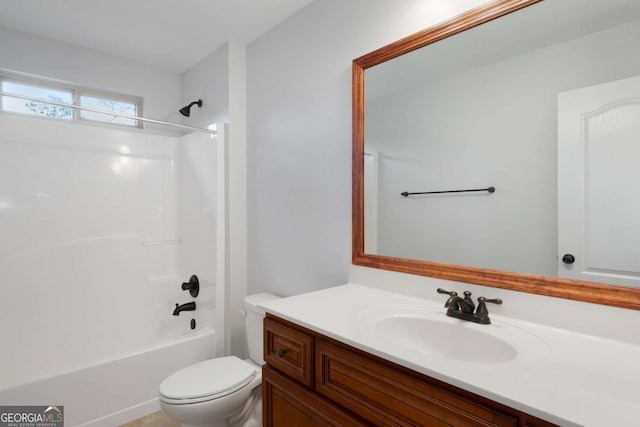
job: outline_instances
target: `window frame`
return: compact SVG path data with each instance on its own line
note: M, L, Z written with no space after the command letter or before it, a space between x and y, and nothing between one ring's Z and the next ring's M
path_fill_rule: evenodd
M31 76L25 76L0 70L0 88L3 82L11 82L56 91L69 92L72 96L72 105L82 107L82 97L90 97L110 101L135 105L136 112L131 117L142 117L143 98L141 97L74 85L56 81L55 80ZM8 110L5 110L3 100L4 96L10 97L3 94L0 98L0 113L13 114L30 117L43 118L53 120L60 120L74 122L98 124L128 128L135 128L142 129L144 126L144 122L140 120L134 120L134 124L119 123L82 117L82 110L78 108L72 108L72 115L70 119L53 117L37 114L32 114ZM104 114L109 115L110 111L105 111Z

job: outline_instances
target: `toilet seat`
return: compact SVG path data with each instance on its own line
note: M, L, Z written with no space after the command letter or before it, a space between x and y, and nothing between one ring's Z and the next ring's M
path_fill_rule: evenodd
M160 399L166 403L179 405L199 403L220 398L233 393L249 384L256 375L256 366L234 356L230 356L203 361L180 370L168 377L160 384L159 391Z

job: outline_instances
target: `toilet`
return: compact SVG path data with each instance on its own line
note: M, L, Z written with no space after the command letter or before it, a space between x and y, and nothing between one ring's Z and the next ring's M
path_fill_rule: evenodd
M171 418L181 423L183 427L258 427L262 425L261 367L264 363L263 356L263 325L264 311L257 305L279 298L270 294L263 293L248 296L244 299L246 332L249 355L249 359L243 360L234 356L216 358L203 361L179 370L165 379L159 386L159 399L162 410Z

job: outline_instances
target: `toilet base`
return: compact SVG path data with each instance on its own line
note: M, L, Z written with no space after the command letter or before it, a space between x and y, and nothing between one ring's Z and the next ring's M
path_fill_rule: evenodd
M254 389L250 398L240 412L228 419L228 427L262 427L262 393L261 386Z
M242 393L242 399L246 402L241 408L219 420L211 420L211 416L215 411L211 411L211 402L205 402L189 405L174 405L165 403L160 400L160 405L163 411L171 418L181 423L182 427L262 427L262 395L261 384L256 387L254 382L254 388L247 394ZM183 422L188 420L192 422Z

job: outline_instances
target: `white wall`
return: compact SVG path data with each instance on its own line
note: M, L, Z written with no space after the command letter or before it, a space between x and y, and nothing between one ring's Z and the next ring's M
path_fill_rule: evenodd
M228 123L227 164L228 254L228 269L226 301L226 332L225 353L242 356L246 355L246 343L244 329L244 319L239 313L243 306L243 300L247 293L247 188L246 119L246 47L241 43L229 42L211 54L190 70L183 74L183 99L184 105L198 99L203 99L203 108L192 107L190 118L183 118L182 123L193 126L206 127L213 123Z
M366 104L366 150L380 152L380 192L378 242L378 254L546 275L557 275L557 96L559 92L636 75L640 65L640 20L613 28L417 86L396 94L374 99ZM498 189L495 194L479 193L404 198L399 194L404 191L430 191L487 187L492 185Z
M203 107L192 106L190 118L182 118L182 123L186 125L205 128L214 123L228 122L229 110L229 44L225 44L182 75L182 106L202 98Z
M483 3L479 0L453 2L412 0L393 2L386 0L325 0L312 3L247 47L248 129L249 292L268 291L285 296L346 283L351 257L351 63L354 58Z
M0 69L42 76L86 87L143 97L144 101L143 116L153 119L178 122L181 116L177 111L183 106L180 74L162 70L120 59L90 50L52 41L47 39L10 30L0 27Z
M192 106L190 117L181 117L181 123L186 125L206 128L213 123L229 123L230 51L230 45L227 43L209 55L182 75L182 104L186 105L199 99L203 101L203 107ZM199 174L206 174L213 178L216 172L215 163L209 163L212 158L210 149L217 147L218 141L210 140L201 147L205 150L191 151L193 161L199 163L202 167L197 169ZM231 326L229 322L229 301L220 301L220 306L224 306L225 312L216 314L221 319L225 319L224 326L217 328L217 332L224 333L224 337L217 337L221 344L220 352L227 354L231 351ZM219 279L210 281L216 286L216 294L228 296L227 289L219 290L218 286L230 287L230 278L228 274L228 265L225 264L222 274L226 275L224 281ZM215 252L206 251L199 254L200 259L209 265L215 265ZM191 225L188 220L186 226L193 232L194 239L199 239L199 222ZM193 213L202 217L214 215L215 211ZM229 260L228 247L222 255L228 264ZM216 182L208 179L200 182L210 185ZM239 354L244 355L244 345L239 349L235 349ZM204 152L208 160L198 159ZM242 296L245 296L246 286L242 286ZM244 337L242 333L235 332L234 336ZM228 242L229 236L218 236ZM223 159L224 164L228 165L228 159ZM234 142L227 141L227 149L229 144ZM241 173L246 173L243 168ZM223 185L229 185L226 181Z
M228 240L229 244L228 287L229 291L227 295L226 307L228 311L226 324L229 332L229 340L226 347L228 353L242 356L246 355L246 343L244 327L244 318L240 315L240 311L243 307L243 300L247 293L247 224L248 218L247 201L247 125L246 46L232 41L229 45L229 137L227 167L228 187Z

